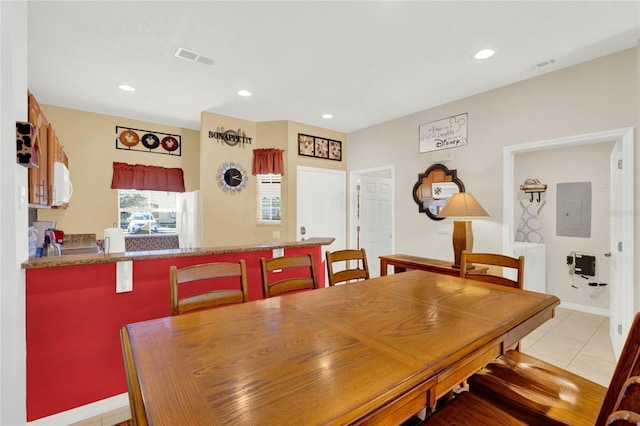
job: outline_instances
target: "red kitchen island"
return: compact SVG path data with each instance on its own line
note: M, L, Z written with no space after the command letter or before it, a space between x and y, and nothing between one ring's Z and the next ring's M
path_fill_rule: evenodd
M334 238L316 238L297 242L281 242L239 246L83 255L76 255L31 259L21 265L26 271L26 324L27 422L125 393L127 389L119 335L120 329L127 324L163 317L170 315L169 266L174 265L181 267L202 263L246 260L250 301L262 298L260 257L271 258L275 250L283 249L286 255L311 253L314 257L319 286L325 287L324 262L322 256L322 246L331 244ZM128 261L132 270L132 290L116 293L116 270L119 263Z

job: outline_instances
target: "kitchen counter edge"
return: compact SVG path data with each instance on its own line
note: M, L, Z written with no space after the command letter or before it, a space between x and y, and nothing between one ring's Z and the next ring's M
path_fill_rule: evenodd
M22 269L42 268L94 264L136 260L146 260L164 258L198 256L268 250L307 247L332 244L335 238L311 238L303 241L285 242L278 242L203 248L157 250L114 253L80 254L35 258L31 258L21 264Z

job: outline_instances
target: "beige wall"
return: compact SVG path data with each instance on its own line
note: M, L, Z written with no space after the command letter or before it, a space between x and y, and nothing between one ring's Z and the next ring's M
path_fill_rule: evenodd
M260 147L256 135L256 123L248 121L206 112L201 114L200 170L202 217L201 246L218 246L240 244L245 241L253 240L256 229L256 202L255 180L251 174L252 150ZM225 193L219 187L216 179L217 169L225 162L231 161L239 163L244 167L249 178L247 188L241 192L236 194ZM208 132L216 132L220 128L236 130L240 129L245 132L247 137L252 138L252 144L245 144L239 143L235 146L229 146L223 141L209 137Z
M184 172L185 185L187 192L199 189L200 166L199 157L199 132L192 130L139 121L47 105L42 105L45 114L55 131L69 158L69 167L73 188L73 197L67 209L38 209L38 220L56 220L58 228L68 233L95 233L98 239L103 238L104 229L118 223L118 207L117 190L110 188L112 176L112 162L118 162L182 168ZM115 149L116 125L179 135L183 138L181 156L164 155L153 153Z
M67 209L38 209L38 220L56 220L58 227L68 233L95 233L98 239L103 238L103 230L117 222L117 191L110 188L113 161L121 162L182 168L184 172L186 191L201 190L202 210L201 246L212 246L295 240L296 187L295 182L297 165L346 170L346 151L342 162L298 156L297 145L297 133L303 133L340 140L346 150L346 134L288 121L263 122L258 123L206 112L202 113L201 132L48 105L42 105L45 114L53 126L69 158L69 166L74 188L73 197ZM281 225L263 225L257 223L257 197L255 176L250 175L255 148L284 148L285 172L283 179L283 219ZM122 126L182 135L182 157L133 151L115 149L115 126ZM224 192L218 187L216 175L219 165L232 160L243 165L249 177L248 187L243 192L233 195ZM233 146L209 137L208 131L215 132L219 128L242 129L253 143Z
M609 155L614 146L612 142L520 154L515 157L514 165L515 189L529 177L534 177L548 185L546 193L542 195L545 204L540 211L538 217L542 223L546 254L547 291L558 296L562 301L608 310L610 304L609 287L588 287L588 281L609 283L610 259L603 254L609 251L610 243L610 225ZM591 237L585 238L556 236L557 183L590 182L592 191L591 218ZM578 252L596 256L596 276L586 280L577 275L570 275L565 258L573 252ZM529 195L520 190L516 198L528 205ZM515 210L516 216L513 223L517 225L523 209L518 205Z
M418 125L462 113L468 113L468 146L450 149L450 160L445 163L450 169L456 169L468 192L473 193L492 217L473 221L474 250L500 252L502 248L502 199L503 147L518 144L625 127L639 127L639 114L638 59L640 48L636 47L622 52L537 77L354 132L348 135L349 171L391 165L395 165L396 174L395 251L440 259L452 259L451 235L437 232L443 228L450 230L452 220L434 221L419 212L410 192L420 173L425 171L442 154L418 153ZM640 200L640 184L636 189L636 206ZM640 220L636 219L636 236L640 234ZM636 258L640 253L640 249L635 247Z
M290 241L295 240L296 189L295 180L297 166L302 166L346 170L346 159L344 155L342 162L298 156L297 134L302 133L343 141L343 151L346 147L346 134L290 121L261 122L257 123L207 112L201 114L201 130L200 171L202 202L202 246L213 246L243 244L277 241ZM253 149L274 148L284 149L285 172L282 181L282 222L278 225L270 225L258 224L257 211L257 187L255 178L251 173L253 157ZM247 188L240 193L234 194L226 193L219 188L216 181L216 169L227 160L241 163L249 176ZM230 146L223 142L209 138L209 131L215 132L219 128L236 130L241 129L253 140L251 144Z

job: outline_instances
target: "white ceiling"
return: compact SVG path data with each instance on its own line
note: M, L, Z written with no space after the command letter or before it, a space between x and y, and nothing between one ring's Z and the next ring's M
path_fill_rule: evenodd
M42 103L190 128L198 129L202 110L254 121L291 120L345 132L349 132L638 45L640 34L640 9L638 1L353 1L289 1L285 2L205 1L125 1L28 1L28 34L29 88ZM211 67L173 57L179 46L216 60ZM486 47L495 48L496 56L483 61L472 59L473 52ZM528 67L555 57L558 63L534 70ZM123 92L116 87L124 82L137 88L135 92ZM236 95L239 89L249 89L254 95L247 98ZM334 119L321 119L323 113L333 113Z

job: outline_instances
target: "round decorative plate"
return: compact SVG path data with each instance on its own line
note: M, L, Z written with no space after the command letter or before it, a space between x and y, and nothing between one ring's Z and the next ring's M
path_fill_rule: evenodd
M153 149L157 148L160 144L160 140L159 139L156 135L150 133L146 133L142 138L142 143L145 147L149 149Z
M120 134L119 139L121 143L129 147L133 147L139 143L139 136L134 132L130 130L125 130Z
M171 136L167 136L162 139L161 143L164 149L170 152L175 151L179 146L177 139Z

